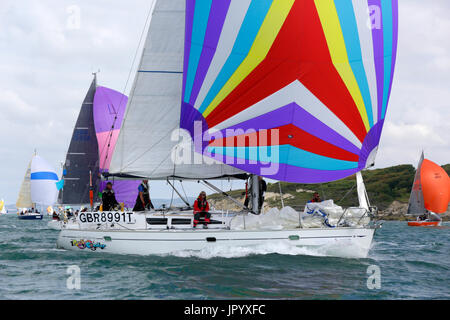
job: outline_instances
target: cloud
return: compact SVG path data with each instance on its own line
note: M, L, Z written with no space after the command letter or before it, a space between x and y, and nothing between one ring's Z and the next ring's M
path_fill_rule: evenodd
M450 70L450 44L448 40L450 27L450 2L444 0L428 1L412 0L404 1L400 0L399 33L399 45L396 70L387 119L377 159L377 167L408 163L416 165L423 148L428 158L441 164L450 163Z

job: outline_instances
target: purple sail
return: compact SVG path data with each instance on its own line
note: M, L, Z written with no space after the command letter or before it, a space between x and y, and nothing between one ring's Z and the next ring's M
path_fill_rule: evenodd
M108 172L112 157L120 131L127 104L128 98L124 95L114 90L103 87L97 87L94 99L94 122L98 144L99 160L99 168L101 173ZM126 208L134 205L137 195L137 189L140 182L135 180L131 181L112 181L117 201L125 203ZM100 185L99 192L104 189L108 181L102 181Z

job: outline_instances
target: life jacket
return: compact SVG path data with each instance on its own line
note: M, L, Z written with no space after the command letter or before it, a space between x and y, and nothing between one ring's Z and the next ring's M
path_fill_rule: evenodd
M207 200L203 200L199 198L195 201L194 206L194 213L201 212L208 212L209 210L209 204Z
M103 204L102 210L108 211L112 210L115 205L117 205L117 201L115 197L115 193L114 190L105 188L102 194L102 206Z
M143 193L144 199L146 203L150 202L149 194L149 190L148 185L146 185L143 183L141 183L141 185L143 189ZM148 198L148 202L147 200Z
M112 190L110 190L106 188L105 188L103 192L103 193L107 193L114 194L114 190L110 189Z
M143 191L139 191L136 200L135 205L133 209L133 211L144 211L146 206L151 205L149 206L153 208L153 206L151 202L150 197L148 185L145 185L143 182L142 184L141 182L140 187L142 187ZM145 206L142 205L142 202L140 198L139 192L142 192L145 204Z

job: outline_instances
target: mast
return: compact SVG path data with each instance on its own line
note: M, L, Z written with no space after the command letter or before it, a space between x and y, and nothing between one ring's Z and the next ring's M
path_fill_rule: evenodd
M359 207L362 208L367 209L365 210L369 211L370 205L369 199L367 193L363 179L361 172L356 173L357 186L357 190L359 203Z
M259 194L260 184L259 177L256 175L251 175L251 178L250 178L252 182L251 184L252 204L252 212L258 215L261 213L259 208L259 204L260 198L259 200L260 192Z

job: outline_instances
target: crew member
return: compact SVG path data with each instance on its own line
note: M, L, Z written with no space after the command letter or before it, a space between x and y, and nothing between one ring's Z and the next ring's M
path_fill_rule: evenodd
M322 202L320 198L320 196L318 192L315 192L313 195L312 201L311 199L308 203L315 203Z
M154 207L151 201L150 196L148 182L148 180L143 180L141 184L139 185L138 190L139 191L133 211L140 212L145 211L151 209L149 208L154 209Z
M194 203L194 228L196 228L197 224L198 224L201 217L204 217L204 221L203 228L207 229L210 222L210 219L211 215L209 212L210 207L206 197L206 192L202 191L197 199Z
M258 177L259 183L259 194L258 207L260 213L262 208L265 200L265 194L267 190L267 185L264 179L260 176ZM246 182L246 188L245 193L241 194L245 196L244 206L247 208L252 198L252 194L251 193L253 188L252 179L250 176L249 182Z
M265 198L265 194L267 190L267 185L264 179L260 176L258 177L259 183L259 211L260 213L263 206Z
M52 218L54 220L55 220L59 221L60 219L59 214L55 211L53 211Z
M111 182L106 183L106 187L102 193L102 207L103 211L110 211L114 210L115 207L119 205L119 204L116 199L114 190Z

